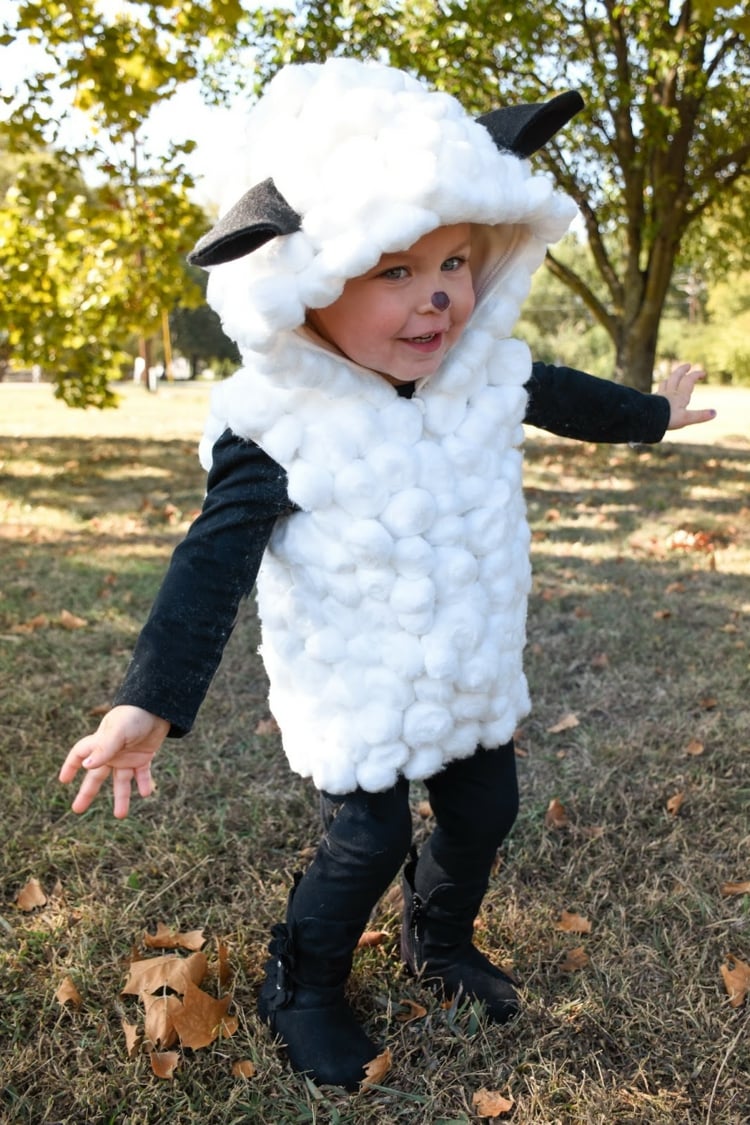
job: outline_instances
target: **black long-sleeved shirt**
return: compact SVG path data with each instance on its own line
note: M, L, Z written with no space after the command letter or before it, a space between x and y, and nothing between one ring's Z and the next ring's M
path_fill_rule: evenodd
M175 551L114 702L136 705L169 721L173 738L190 731L232 632L241 600L251 592L276 520L295 509L288 496L286 472L259 447L227 430L215 444L203 509ZM596 442L656 442L662 439L670 418L669 400L659 395L648 395L568 368L536 363L526 387L528 396L525 423L561 436ZM405 385L398 392L408 395L414 388Z

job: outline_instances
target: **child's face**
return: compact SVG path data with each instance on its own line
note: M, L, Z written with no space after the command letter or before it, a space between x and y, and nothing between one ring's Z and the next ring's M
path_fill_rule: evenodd
M469 223L440 227L424 236L405 251L384 255L371 271L347 282L341 295L332 305L309 313L309 322L326 339L357 364L380 374L393 384L415 381L432 375L437 371L449 350L459 339L474 308L475 298L469 261L471 247ZM446 308L437 308L431 299L436 292L447 295L450 301ZM445 305L445 298L438 298L437 305Z

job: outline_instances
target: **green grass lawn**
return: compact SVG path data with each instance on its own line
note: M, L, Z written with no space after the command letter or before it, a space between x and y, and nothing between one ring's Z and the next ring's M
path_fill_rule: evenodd
M750 1117L750 1000L731 1006L721 966L750 962L750 893L723 894L725 884L750 881L750 442L708 444L693 430L647 450L574 444L534 435L527 446L527 497L532 528L535 583L529 611L527 665L535 708L518 735L522 814L501 857L477 928L477 943L518 975L527 1007L516 1024L495 1029L468 1007L446 1010L401 973L398 960L399 906L397 887L384 898L371 921L385 941L356 955L352 1000L374 1038L390 1046L394 1063L382 1086L355 1097L317 1088L293 1075L254 1014L269 926L283 916L288 886L318 838L317 804L311 787L289 773L268 713L253 606L246 606L193 734L168 743L156 762L157 794L120 823L111 818L108 798L78 819L55 775L70 744L93 728L111 698L172 550L200 505L204 482L195 452L208 392L202 387L124 388L122 409L104 414L68 411L43 387L0 387L2 582L0 586L0 757L2 896L0 915L0 1121L35 1125L281 1123L460 1125L480 1120L472 1097L483 1087L513 1099L514 1123L745 1125ZM143 1023L141 1005L121 992L132 956L153 956L141 939L160 922L179 930L204 929L209 972L205 989L220 996L218 945L227 946L237 1031L199 1050L182 1049L173 1080L155 1078L143 1047L129 1058L121 1022ZM34 878L47 902L21 911L15 899ZM413 792L415 836L430 828L419 786ZM558 928L563 910L588 919L588 934ZM70 977L81 1004L60 1003L55 993ZM423 1003L426 1014L404 1022L404 999ZM253 1077L233 1077L232 1063L252 1060Z

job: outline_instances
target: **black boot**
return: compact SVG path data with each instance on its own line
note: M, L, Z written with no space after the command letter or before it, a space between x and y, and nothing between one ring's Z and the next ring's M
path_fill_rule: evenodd
M285 924L274 924L269 949L271 956L266 965L266 979L260 992L258 1007L261 1017L282 1040L293 1069L308 1074L316 1083L342 1086L348 1090L356 1090L365 1075L365 1067L381 1050L371 1041L357 1021L345 997L345 985L351 969L353 952L362 931L361 919L346 923L315 917L295 919L292 890Z
M473 944L473 923L487 886L487 879L482 872L465 880L450 879L431 856L427 844L418 862L414 851L403 872L404 910L401 937L401 956L411 974L422 976L427 984L447 999L458 996L481 1002L492 1022L504 1023L515 1017L520 1009L519 997L511 978L491 963ZM415 889L418 884L422 890L421 896ZM417 885L417 863L419 863L419 881Z

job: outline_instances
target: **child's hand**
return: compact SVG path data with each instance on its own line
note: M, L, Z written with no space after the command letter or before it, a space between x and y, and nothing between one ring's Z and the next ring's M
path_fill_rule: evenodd
M73 780L79 768L83 767L87 771L72 806L73 812L82 813L88 808L111 772L114 798L114 815L118 818L127 817L131 794L131 784L134 780L142 797L150 796L154 788L150 770L151 761L168 733L170 723L140 708L126 705L115 707L104 716L96 732L79 740L69 752L59 774L60 781L66 784Z
M693 368L688 362L676 366L667 377L658 384L655 392L667 398L670 404L670 420L667 428L671 430L678 429L693 424L709 421L716 417L716 411L712 409L692 410L688 409L693 390L697 381L705 376L705 372L700 368Z

